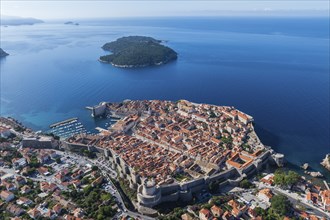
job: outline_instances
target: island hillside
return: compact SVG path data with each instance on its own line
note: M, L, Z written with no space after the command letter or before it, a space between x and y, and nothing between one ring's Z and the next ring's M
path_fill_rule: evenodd
M0 50L0 57L4 57L9 55L9 54L5 52L1 47Z
M168 47L161 44L162 41L150 37L140 36L130 36L117 39L117 40L103 45L102 48L107 51L110 51L112 54L101 56L99 60L106 63L110 63L115 66L120 67L125 67L130 68L137 67L141 67L164 64L177 59L177 53L172 49Z
M79 23L75 23L71 21L68 21L63 24L70 25L79 25Z
M33 18L28 18L13 16L1 15L1 25L10 25L14 26L19 25L31 25L40 23L44 23L45 22L39 19Z

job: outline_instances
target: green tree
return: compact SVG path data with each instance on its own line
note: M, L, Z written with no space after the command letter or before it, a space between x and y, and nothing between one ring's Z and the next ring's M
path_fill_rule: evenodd
M281 170L279 169L275 171L274 176L274 181L275 185L277 185L281 186L285 185L285 173Z
M90 185L87 186L83 189L84 195L88 195L92 190L92 186Z
M201 207L206 209L210 209L212 206L212 204L211 204L206 203L201 206Z
M253 185L249 180L245 179L243 179L240 183L240 187L243 188L248 189L252 187Z
M285 177L285 183L290 186L291 186L295 184L299 181L300 177L299 174L293 171L289 171L287 175Z
M232 144L233 139L231 137L225 138L227 137L222 137L221 139L223 143L228 144Z
M71 191L70 194L71 197L77 197L78 195L77 189L76 191L75 189Z
M273 211L277 214L281 216L283 216L288 215L292 205L286 196L282 195L274 195L271 201L271 207Z
M272 213L268 213L268 215L263 219L268 220L279 220L279 218L275 215Z
M100 214L97 215L97 220L101 220L105 219L104 215Z
M101 197L102 202L103 201L107 201L111 198L110 194L102 194Z
M293 171L288 171L287 173L282 170L279 169L278 171L277 169L274 175L274 182L275 184L283 187L284 186L289 186L290 188L299 181L300 177L299 174Z
M210 113L210 118L216 118L217 116L216 115L212 110Z
M82 185L87 184L91 182L88 177L84 177L81 181L81 183L84 184Z
M267 215L267 214L266 210L265 210L260 207L257 207L253 210L256 212L257 216L266 217Z

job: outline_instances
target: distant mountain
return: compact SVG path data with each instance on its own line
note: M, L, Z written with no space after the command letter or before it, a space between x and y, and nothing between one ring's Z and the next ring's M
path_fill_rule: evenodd
M75 23L71 21L68 21L63 24L70 25L79 25L79 23Z
M0 58L3 57L10 55L4 51L4 50L0 48Z
M28 18L13 16L1 15L1 25L31 25L39 23L43 23L45 22L39 19L32 18Z

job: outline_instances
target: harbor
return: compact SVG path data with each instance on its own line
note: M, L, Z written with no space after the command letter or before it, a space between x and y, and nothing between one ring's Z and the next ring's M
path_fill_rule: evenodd
M72 118L51 124L49 127L51 128L49 132L64 139L71 136L82 133L89 133L91 132L87 131L83 124L79 120L76 116L75 118Z
M63 125L64 124L77 122L76 121L79 119L75 117L76 118L72 118L62 121L52 124L48 127L53 128Z
M78 117L74 117L57 122L52 123L49 127L50 129L46 132L48 133L52 133L57 136L58 136L62 139L65 139L71 136L83 133L88 134L99 133L102 129L102 131L106 130L110 127L120 119L120 117L111 115L112 114L106 114L102 117L92 118L92 122L90 121L84 120L84 118L80 119Z

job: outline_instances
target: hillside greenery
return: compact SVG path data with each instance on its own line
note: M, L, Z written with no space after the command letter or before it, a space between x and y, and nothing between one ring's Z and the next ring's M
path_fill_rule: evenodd
M139 67L157 65L164 64L177 59L177 53L169 47L162 45L160 41L150 37L138 36L129 36L120 38L115 41L103 45L103 49L111 52L111 54L100 57L100 61L110 63L116 66L123 67Z
M112 196L99 188L100 187L93 187L89 185L82 190L84 191L79 191L73 190L70 192L64 191L63 194L66 199L70 199L80 207L84 209L87 214L87 217L90 218L100 220L111 219L116 214L116 210L112 210L112 206L116 204Z
M286 171L279 169L275 171L274 177L274 181L275 185L277 185L281 187L285 187L290 188L299 181L300 177L299 174L293 171L284 172Z

